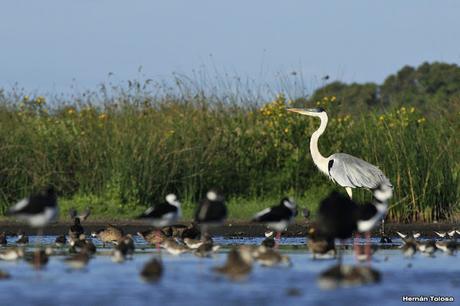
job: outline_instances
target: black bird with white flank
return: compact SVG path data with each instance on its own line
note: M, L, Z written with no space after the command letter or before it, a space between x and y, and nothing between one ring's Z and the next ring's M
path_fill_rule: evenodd
M351 237L354 231L363 232L370 230L381 220L375 217L379 215L379 210L387 208L377 208L374 204L368 203L363 205L359 205L349 198L337 192L332 192L327 198L323 199L320 205L318 213L319 220L318 224L321 228L321 232L322 232L331 238L346 239Z
M142 219L148 219L152 221L153 226L158 228L171 225L175 223L179 219L181 215L181 204L178 200L176 194L168 194L165 198L166 202L158 204L154 206L147 209L139 218Z
M213 190L208 191L205 198L199 202L199 206L195 213L195 221L200 224L204 225L219 224L223 223L227 216L227 209L223 195L217 191L212 189Z
M270 207L263 210L258 213L253 217L252 222L265 223L270 228L278 232L284 231L287 227L293 220L297 214L296 205L292 199L285 197L280 202L277 206Z
M374 198L372 203L367 203L363 205L358 205L351 199L337 192L333 192L326 198L321 201L318 213L318 224L322 233L324 233L328 238L349 239L355 231L369 233L381 220L385 216L387 209L387 204L386 200L381 200L378 198L387 198L380 195L386 195L380 191L380 186L374 190ZM365 250L368 259L370 259L370 246L367 242Z
M58 213L57 196L53 187L49 187L47 190L41 193L33 195L27 198L23 199L14 205L9 209L8 214L15 216L19 219L26 220L30 226L35 227L43 227L55 219Z

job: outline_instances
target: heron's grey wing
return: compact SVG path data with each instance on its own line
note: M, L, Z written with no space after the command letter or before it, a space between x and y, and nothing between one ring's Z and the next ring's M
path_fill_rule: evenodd
M340 185L344 187L362 187L370 189L374 189L383 184L391 186L391 184L388 179L379 168L363 160L344 153L337 153L330 156L329 161L329 174L332 179Z

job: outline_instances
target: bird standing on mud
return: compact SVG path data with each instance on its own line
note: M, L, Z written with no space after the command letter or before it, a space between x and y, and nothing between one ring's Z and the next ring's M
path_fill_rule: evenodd
M284 197L278 205L267 208L259 212L253 217L252 222L257 222L266 224L269 228L274 230L277 232L276 237L276 241L280 241L281 232L284 231L293 220L297 214L296 203L290 198ZM277 245L274 246L277 247Z
M202 238L207 234L208 226L213 225L218 225L223 223L227 217L227 209L225 199L223 194L214 189L212 189L207 192L206 197L199 202L199 205L195 212L195 222L200 225Z
M175 194L168 194L165 198L165 202L156 205L147 209L139 218L142 219L147 219L151 221L153 226L157 229L156 232L156 236L161 237L161 227L169 226L175 224L181 216L181 204ZM160 251L160 242L158 241L154 244L156 244L157 250Z

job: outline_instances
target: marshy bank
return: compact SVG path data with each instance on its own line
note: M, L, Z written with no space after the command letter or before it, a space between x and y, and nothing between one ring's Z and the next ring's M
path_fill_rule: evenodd
M314 211L321 198L337 187L315 169L309 153L309 137L320 123L287 113L286 107L319 105L327 109L331 119L327 131L320 140L321 151L328 155L337 152L345 152L365 159L381 168L394 185L394 197L390 203L389 220L396 222L426 222L450 220L458 210L459 198L460 146L458 134L460 130L459 110L460 100L458 93L443 93L449 106L439 104L442 86L418 96L403 95L404 91L394 93L392 102L363 106L359 97L385 88L387 97L390 85L377 88L356 84L347 85L348 92L340 91L336 84L319 89L310 97L289 97L289 93L279 94L270 101L236 91L230 96L209 94L193 86L185 79L177 79L175 93L156 95L158 89L149 83L131 82L125 87L112 88L110 95L104 85L99 92L85 93L71 99L63 98L51 104L44 97L27 95L21 92L0 92L0 207L4 210L20 198L48 184L54 185L59 192L61 210L64 215L70 207L92 207L94 215L104 217L133 217L169 192L176 192L184 203L184 217L191 217L196 202L209 187L218 186L225 193L229 202L230 218L245 219L262 208L274 204L285 194L295 197L300 207L308 207ZM358 190L356 198L360 201L369 200L371 194Z

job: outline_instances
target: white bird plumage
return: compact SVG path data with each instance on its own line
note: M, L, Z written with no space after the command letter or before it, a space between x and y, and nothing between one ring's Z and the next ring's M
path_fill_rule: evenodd
M328 120L327 113L321 108L305 109L291 108L287 110L301 114L320 118L321 121L320 126L312 135L310 141L310 152L314 163L322 173L326 175L337 184L345 188L351 199L352 197L352 188L364 188L374 190L380 187L378 193L374 192L374 196L381 202L386 202L392 195L393 186L388 179L379 168L363 160L348 154L342 153L336 153L326 157L322 156L318 148L318 142L319 138L324 132L327 126Z

